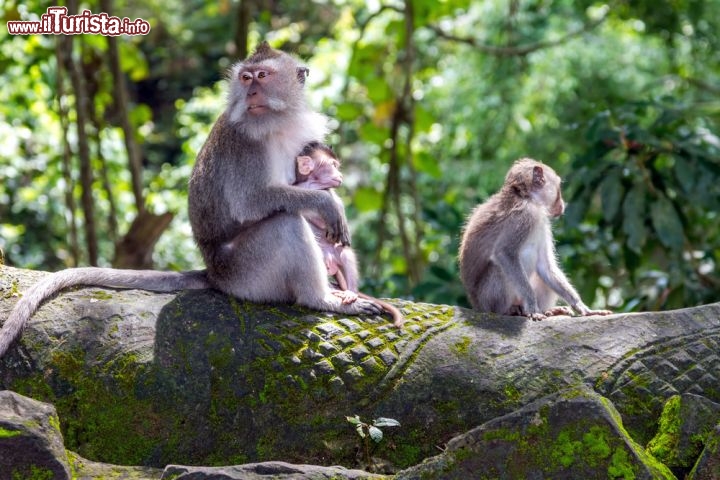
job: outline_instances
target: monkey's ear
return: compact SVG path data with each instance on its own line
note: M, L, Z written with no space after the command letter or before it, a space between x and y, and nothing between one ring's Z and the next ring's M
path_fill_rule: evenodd
M309 68L305 67L298 67L297 70L297 77L299 82L304 85L306 79L309 74Z
M297 166L298 172L302 175L308 175L312 172L315 167L315 163L312 157L308 156L298 156L296 160L297 162Z
M533 167L533 185L535 185L541 187L545 184L545 180L544 171L542 167L537 165Z

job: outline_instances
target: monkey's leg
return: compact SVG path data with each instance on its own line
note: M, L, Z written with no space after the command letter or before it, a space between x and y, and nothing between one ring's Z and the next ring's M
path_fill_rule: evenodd
M491 312L506 315L517 315L520 313L513 313L522 310L521 306L515 306L513 300L514 294L500 268L496 265L490 264L477 281L476 286L470 294L470 299L471 303L476 310L484 312Z
M341 299L344 304L354 303L358 298L358 293L348 289L348 283L344 274L341 267L336 270L336 271L334 276L340 289L331 289L331 293L337 297Z
M358 298L356 294L349 290L338 290L330 289L327 280L327 272L322 258L322 254L316 242L312 241L307 243L308 253L305 257L307 263L304 268L308 277L308 281L293 283L295 297L298 304L324 311L329 311L341 313L378 315L382 313L382 307L369 300ZM347 288L347 282L342 272L342 268L339 268L335 276L341 288ZM310 288L314 283L322 288ZM313 261L313 257L317 257L318 261Z
M535 275L531 278L531 284L537 299L538 307L547 317L554 316L571 316L575 313L572 308L568 306L560 306L556 305L558 296L539 276Z
M327 272L321 250L308 223L300 215L278 214L241 233L233 243L237 247L222 276L215 274L212 278L213 284L218 288L238 298L258 302L280 302L295 303L318 310L350 314L380 314L381 308L370 301L360 300L350 304L343 304L341 299L332 294L327 278ZM213 274L220 269L212 269Z

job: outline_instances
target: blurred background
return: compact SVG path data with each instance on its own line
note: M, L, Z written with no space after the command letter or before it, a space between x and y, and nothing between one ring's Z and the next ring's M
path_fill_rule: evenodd
M333 118L330 142L342 158L346 182L338 191L345 202L367 294L467 306L458 274L457 251L463 224L471 209L498 189L509 166L517 157L530 156L553 166L565 179L566 216L554 223L560 263L587 303L620 311L678 308L720 300L720 138L720 0L647 0L598 2L583 0L381 0L251 1L109 0L60 2L0 0L0 248L6 265L48 270L84 265L183 270L202 268L187 220L187 182L196 155L225 102L224 70L265 39L274 47L296 54L309 64L308 97L312 106ZM145 36L10 36L4 24L11 20L37 20L51 5L66 5L70 13L84 10L149 21L152 30Z

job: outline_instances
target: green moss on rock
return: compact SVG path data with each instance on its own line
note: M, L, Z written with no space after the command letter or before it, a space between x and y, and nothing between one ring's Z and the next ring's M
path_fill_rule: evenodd
M15 430L11 430L0 427L0 438L11 438L22 434L22 432Z
M678 449L681 419L679 415L680 411L681 398L678 394L669 398L665 405L659 420L659 429L657 434L649 443L647 448L649 453L667 465L675 465L678 461Z

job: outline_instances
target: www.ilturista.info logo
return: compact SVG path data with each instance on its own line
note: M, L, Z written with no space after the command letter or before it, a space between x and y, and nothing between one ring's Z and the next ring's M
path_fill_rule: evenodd
M147 35L150 30L150 24L142 19L131 20L126 17L122 18L111 16L106 13L93 14L90 10L84 10L80 15L68 15L66 7L48 7L47 12L41 16L40 21L7 21L8 33L12 35L59 34L71 35L78 34L96 34L109 36L128 35Z

